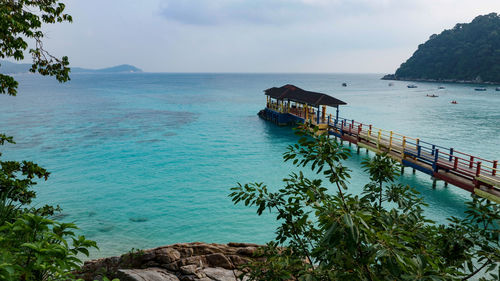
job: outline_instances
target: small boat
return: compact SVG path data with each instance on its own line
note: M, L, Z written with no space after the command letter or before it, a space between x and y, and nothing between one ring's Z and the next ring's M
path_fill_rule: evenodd
M451 104L457 104L457 102L458 101L455 100L451 101Z
M428 94L425 96L430 97L434 97L432 98L436 97L440 97L439 96L434 94L430 95Z
M407 88L417 88L417 86L413 84L409 84L408 86L407 84Z
M475 91L486 91L487 89L483 87L478 87L480 88L475 88Z
M393 86L395 84L391 82L387 85L389 86Z
M342 83L343 88L344 87L347 87L347 83Z
M443 86L439 86L438 89L445 89L445 87Z
M496 89L496 91L500 91L500 87L496 87L495 91Z

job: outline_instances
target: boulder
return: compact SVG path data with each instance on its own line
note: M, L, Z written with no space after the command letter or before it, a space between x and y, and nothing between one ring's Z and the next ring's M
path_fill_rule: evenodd
M158 268L148 268L146 269L119 269L117 273L117 277L122 281L179 281L179 278L175 275L171 273L164 269Z
M252 260L256 251L261 245L245 243L211 244L195 242L193 243L182 243L129 253L120 256L87 261L76 275L86 281L91 281L104 276L111 278L118 278L123 281L236 281L241 272L237 270L238 267Z

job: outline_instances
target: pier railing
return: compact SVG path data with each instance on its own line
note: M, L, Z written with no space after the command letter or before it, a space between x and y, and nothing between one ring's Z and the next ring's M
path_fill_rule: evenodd
M442 146L392 131L376 127L370 124L366 124L342 117L335 118L330 114L326 116L320 115L312 107L291 107L287 105L272 103L267 104L268 109L281 113L291 114L303 122L309 122L315 125L323 124L320 128L347 141L358 145L358 149L362 147L376 151L377 153L386 152L392 157L401 161L404 166L409 166L431 175L435 178L444 180L472 192L483 192L482 196L492 195L495 201L500 202L500 168L497 160L493 161L462 152L452 148Z
M350 119L339 117L338 120L331 119L331 115L328 119L329 128L332 133L342 135L347 134L361 141L371 144L380 150L397 154L402 158L409 157L429 165L435 171L442 169L473 180L479 178L495 186L500 187L500 169L497 160L489 160L469 154L450 148L438 145L392 131L387 130L363 123Z
M293 107L289 104L278 103L274 102L267 102L267 108L280 113L288 113L307 120L315 124L327 124L327 116L323 117L321 114L318 119L318 111L313 107Z

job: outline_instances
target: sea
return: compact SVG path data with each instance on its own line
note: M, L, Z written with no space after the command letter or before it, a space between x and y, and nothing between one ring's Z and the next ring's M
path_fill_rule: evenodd
M78 233L96 241L101 249L91 252L91 258L122 254L133 249L141 249L176 243L198 241L221 243L232 242L264 243L273 239L278 224L273 213L255 214L257 209L233 204L229 197L230 189L239 183L264 182L271 190L283 187L282 179L301 170L281 159L287 147L298 140L291 127L279 127L258 117L257 113L265 107L266 99L263 90L271 87L292 84L307 90L326 93L348 103L340 108L340 116L489 159L500 159L500 92L490 85L484 92L473 91L477 85L456 84L415 83L419 88L407 89L409 82L380 80L383 74L229 74L123 73L119 74L72 74L71 81L62 84L50 78L27 74L15 75L20 84L17 97L0 95L0 132L13 136L17 144L0 147L3 160L32 160L51 172L50 178L33 186L37 193L36 206L46 204L59 205L63 210L56 219L76 223L80 229ZM432 180L428 175L407 169L398 181L416 188L429 205L425 211L428 218L444 224L450 216L463 217L469 193L451 185L445 187L441 181L432 189ZM363 159L374 156L362 149L358 155L353 145L351 156L344 164L351 169L348 193L359 194L369 179L361 164ZM309 171L302 169L311 178L321 177Z

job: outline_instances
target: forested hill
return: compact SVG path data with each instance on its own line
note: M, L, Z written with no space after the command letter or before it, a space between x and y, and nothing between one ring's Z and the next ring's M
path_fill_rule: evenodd
M457 24L453 29L445 30L438 35L435 34L430 37L428 41L420 45L415 53L404 63L399 67L394 75L387 75L384 79L411 80L445 81L456 82L481 82L500 83L500 15L495 13L476 17L471 23L465 24Z
M134 72L132 73L142 72L142 70L132 65L125 64L117 66L99 69L89 69L77 67L71 67L71 73L115 73ZM28 73L32 65L28 63L15 63L4 60L0 60L0 73L5 74Z

